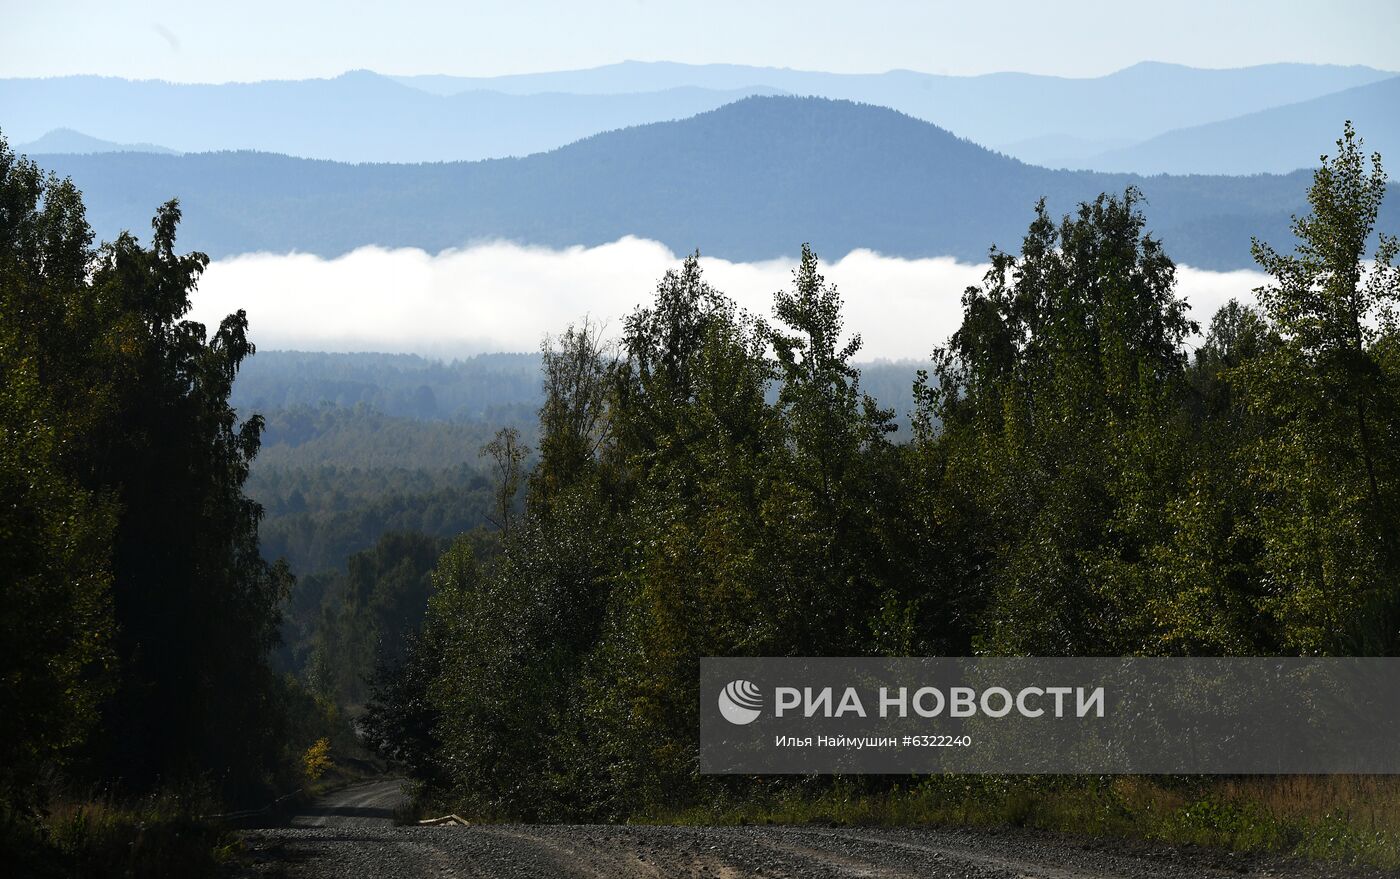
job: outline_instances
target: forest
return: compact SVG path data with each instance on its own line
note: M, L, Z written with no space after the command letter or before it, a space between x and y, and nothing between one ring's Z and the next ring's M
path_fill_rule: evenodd
M199 816L262 801L301 782L303 752L331 730L333 709L271 663L283 606L294 581L285 563L264 560L259 541L260 506L243 492L251 461L258 452L264 420L235 412L228 400L239 365L254 349L245 312L231 314L212 330L184 318L207 256L176 250L180 208L174 200L158 208L146 247L131 233L95 246L78 189L10 151L0 138L0 470L0 568L5 572L0 624L0 836L6 858L43 875L140 874L143 862L176 873L208 860L218 832Z
M63 851L62 803L97 789L114 801L170 797L190 816L264 801L299 784L318 740L369 747L414 777L422 800L468 816L525 820L660 820L791 791L889 793L908 780L714 779L697 773L698 664L700 656L1219 655L1397 655L1400 639L1400 240L1376 230L1388 178L1349 126L1314 176L1291 241L1254 241L1253 258L1273 278L1252 303L1232 302L1200 322L1177 292L1169 244L1150 234L1137 187L1100 195L1060 217L1040 201L1017 248L991 250L985 279L962 293L962 326L949 340L930 339L930 366L906 377L910 410L902 413L859 370L860 339L809 246L767 316L747 314L705 280L696 254L668 273L612 339L588 321L560 330L541 351L537 420L523 425L518 407L454 400L433 428L347 396L340 408L281 398L269 418L231 402L256 318L237 311L212 330L186 318L206 255L177 250L178 203L160 206L146 246L129 233L96 245L77 188L0 145L0 530L5 592L0 619L0 834L14 850ZM267 436L282 437L254 479L253 463Z

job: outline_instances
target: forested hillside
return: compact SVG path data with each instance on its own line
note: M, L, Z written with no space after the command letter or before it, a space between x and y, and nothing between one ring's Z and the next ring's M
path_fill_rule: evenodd
M486 422L429 422L386 416L366 408L303 407L269 412L266 448L248 480L248 492L263 505L265 513L261 531L264 555L271 560L286 558L295 574L310 574L341 567L351 553L371 547L384 532L409 530L446 538L485 524L491 487L481 471L480 450L497 429Z
M949 256L980 263L993 243L1019 239L1027 207L1045 196L1051 211L1067 211L1102 192L1140 186L1150 229L1172 243L1176 259L1199 268L1248 268L1250 236L1289 241L1288 217L1303 208L1306 172L1282 177L1146 177L1043 170L991 152L926 123L885 108L819 99L751 98L683 121L658 123L599 135L549 153L519 159L424 165L348 165L242 152L173 156L126 154L44 157L44 163L73 178L84 193L94 227L107 236L138 223L137 206L179 194L190 216L185 234L191 243L215 257L252 251L303 251L331 257L365 245L421 248L434 252L485 239L502 239L558 247L603 244L630 235L659 240L678 253L695 251L733 260L761 260L792 254L793 241L807 240L832 259L863 247L894 256Z
M248 360L235 382L231 402L236 407L247 412L327 404L348 408L365 405L384 415L423 419L470 420L511 423L517 413L532 421L541 399L539 354L489 354L448 362L401 354L262 351Z

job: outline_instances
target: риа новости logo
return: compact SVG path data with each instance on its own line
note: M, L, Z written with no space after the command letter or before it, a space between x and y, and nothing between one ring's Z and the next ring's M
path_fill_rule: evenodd
M732 724L747 725L759 717L763 703L760 689L748 680L735 680L726 685L719 696L718 703L722 716Z

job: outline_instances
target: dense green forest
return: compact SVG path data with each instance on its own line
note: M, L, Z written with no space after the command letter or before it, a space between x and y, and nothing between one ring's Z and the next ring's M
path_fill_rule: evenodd
M172 852L193 845L196 859L209 858L202 825L187 823L198 811L257 802L301 783L301 752L330 729L329 712L295 679L275 672L269 660L293 578L284 564L265 562L259 543L260 508L243 490L265 423L259 416L241 417L228 403L237 368L254 350L243 311L227 316L214 331L187 319L190 295L208 259L175 249L180 210L174 201L159 207L146 246L130 233L95 247L78 190L9 150L0 139L0 497L0 568L4 586L0 616L0 836L7 859L28 860L30 850L67 853L33 857L57 873L80 869L70 858L100 834L82 815L42 832L37 822L64 799L100 791L106 802L168 803L173 824L149 811L100 823L148 840L142 848L124 836L82 869L131 871L142 857L161 857L170 869Z
M531 819L615 818L673 812L711 796L741 794L758 782L703 780L697 773L698 658L709 655L1071 655L1394 654L1400 646L1400 275L1392 264L1400 244L1386 235L1367 253L1387 182L1377 156L1370 169L1350 128L1307 192L1311 213L1295 221L1296 253L1256 242L1253 255L1274 279L1254 307L1231 302L1200 328L1175 290L1175 267L1163 244L1145 232L1139 191L1099 197L1059 220L1040 204L1017 252L995 250L984 282L963 293L964 323L916 382L912 438L894 441L893 414L868 396L852 363L861 342L842 325L841 302L808 249L768 321L746 317L704 279L694 258L663 278L654 300L633 312L615 349L588 326L569 328L544 352L545 394L523 513L486 558L469 538L455 542L437 565L425 620L398 667L380 674L366 725L372 740L428 783L428 793L466 814Z
M315 424L292 428L305 422L288 422L284 430L278 410L322 409L328 405L338 409L366 408L375 414L405 419L480 423L492 430L509 425L533 431L542 397L539 353L485 354L449 361L408 354L306 352L273 350L250 355L240 370L229 402L242 412L262 412L268 420L260 463L281 443L296 447L318 429ZM859 363L864 384L872 395L907 418L913 406L909 377L918 366L912 361L879 361Z
M265 446L247 482L248 493L263 506L262 545L266 559L286 559L295 574L311 574L342 567L351 553L371 547L384 532L415 531L447 538L487 523L484 515L490 504L490 483L481 472L480 449L494 433L484 422L436 422L386 416L362 406L352 409L324 406L271 411L266 419Z
M489 424L532 423L540 403L539 360L537 353L485 354L447 362L406 354L344 353L283 351L262 351L247 359L236 380L230 402L241 411L271 412L275 410L328 404L350 409L364 405L386 416L432 420L481 421ZM269 437L269 446L278 441Z

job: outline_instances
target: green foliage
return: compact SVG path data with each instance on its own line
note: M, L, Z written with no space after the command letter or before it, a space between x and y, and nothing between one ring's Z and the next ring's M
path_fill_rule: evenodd
M850 362L861 346L859 334L844 340L839 293L819 274L816 256L804 245L801 261L793 275L793 289L776 294L774 312L782 327L764 327L763 337L774 349L781 386L774 411L774 434L768 441L775 452L770 466L781 476L763 501L772 532L770 553L780 562L764 575L778 586L786 617L776 621L792 640L783 646L801 655L868 653L881 649L898 654L913 648L912 634L889 628L881 610L902 617L926 592L927 583L915 566L898 564L906 557L901 519L901 462L885 436L895 430L892 413L860 390L860 375Z
M97 306L85 276L93 253L80 197L71 183L47 176L31 162L13 155L0 138L0 497L0 647L0 804L31 800L42 775L61 765L97 722L99 701L110 691L109 669L112 657L111 557L116 497L84 479L99 429L113 413L113 390L107 368L119 355L114 342L92 318Z
M117 694L105 711L105 735L96 747L96 764L139 788L160 779L210 772L232 793L249 792L264 786L282 751L267 720L277 713L269 698L274 686L265 655L277 635L277 609L289 585L289 573L264 563L258 550L259 507L242 493L250 461L258 450L262 421L257 415L241 421L227 401L239 363L252 351L244 312L228 316L209 337L203 325L185 319L190 293L208 260L203 254L177 255L174 242L180 211L173 201L157 212L149 250L127 233L101 248L91 269L91 297L109 311L101 323L115 334L120 355L112 367L114 418L104 426L86 475L94 486L119 498L122 509L113 538L113 590L120 672Z
M351 555L345 573L337 575L321 586L320 621L316 629L307 674L314 689L324 698L338 705L357 705L364 701L369 683L378 662L398 663L406 651L408 636L420 626L432 590L431 573L444 543L440 539L410 532L383 535L373 548Z
M444 736L446 758L458 790L470 792L493 811L537 817L594 811L597 796L607 793L591 780L604 767L592 765L582 683L583 663L598 639L607 593L600 586L614 551L605 531L589 520L597 508L574 493L556 499L549 513L519 527L494 566L494 577L480 579L478 589L463 589L469 582L463 570L453 572L457 589L448 600L457 602L465 628L444 628L443 671L431 692L447 719L438 727ZM489 666L474 668L481 646L492 660ZM519 699L521 692L551 694L540 699Z
M614 439L604 455L621 502L613 523L621 554L598 584L610 593L594 601L607 611L589 662L581 726L592 733L584 743L602 750L596 762L608 775L594 784L594 808L609 814L629 811L635 802L665 802L687 796L694 784L685 738L693 728L699 656L768 652L774 639L776 591L764 572L761 543L769 532L763 520L761 476L773 456L777 417L764 395L775 369L763 356L762 328L703 280L696 256L660 280L653 304L636 310L626 323L621 358L612 365Z
M97 781L126 796L172 785L207 785L216 795L247 796L263 791L285 767L283 690L267 663L290 573L261 559L258 542L259 507L242 492L263 424L256 415L242 420L227 403L239 365L252 349L243 312L228 316L212 334L188 319L189 297L208 260L203 254L177 254L174 242L181 211L173 201L158 209L148 248L128 233L94 250L78 191L11 154L0 139L0 491L0 545L5 597L0 613L0 800L23 811L45 800L41 780L63 786Z
M1284 648L1309 653L1393 652L1400 647L1400 384L1399 269L1394 264L1400 241L1383 233L1368 262L1367 251L1387 185L1379 155L1373 156L1369 174L1360 144L1349 124L1333 158L1325 158L1309 192L1310 214L1293 221L1299 244L1294 254L1282 254L1256 241L1255 256L1274 281L1259 291L1261 308L1275 342L1265 354L1242 363L1230 373L1251 413L1264 423L1257 439L1243 447L1253 503L1245 528L1259 544L1261 577L1265 587L1260 609L1277 618Z
M1161 620L1156 604L1167 592L1153 549L1172 531L1165 517L1169 489L1180 481L1185 424L1179 415L1185 359L1181 343L1196 327L1186 316L1186 303L1174 295L1175 269L1157 241L1145 233L1139 193L1130 188L1121 198L1104 196L1056 224L1040 204L1018 257L995 250L984 284L964 293L964 325L936 355L936 387L921 378L918 454L932 457L954 505L949 515L978 522L973 554L987 562L967 589L991 602L980 643L989 652L1052 655L1117 654L1159 650Z
M17 875L82 879L158 879L170 876L211 877L220 875L238 850L238 841L225 830L197 816L213 806L207 798L163 794L146 796L125 805L105 797L81 801L59 800L50 803L41 825L0 829L0 837L4 837L8 866L22 869ZM24 836L9 836L6 831Z
M446 777L438 763L441 745L437 732L440 717L437 706L430 697L430 688L442 673L441 653L425 645L424 640L415 633L407 637L402 657L395 663L381 661L371 681L371 696L359 726L365 746L406 770L414 778L439 787ZM434 576L440 586L448 564L446 554Z

